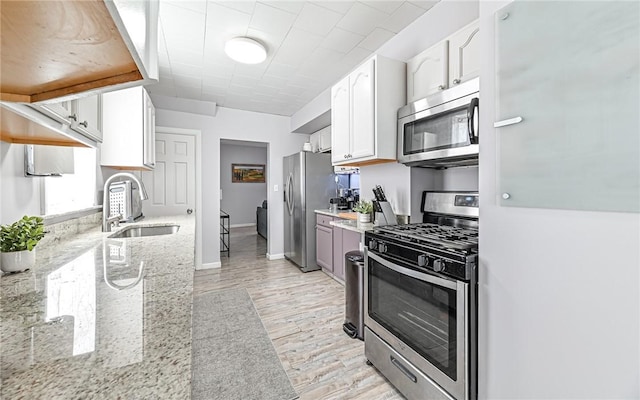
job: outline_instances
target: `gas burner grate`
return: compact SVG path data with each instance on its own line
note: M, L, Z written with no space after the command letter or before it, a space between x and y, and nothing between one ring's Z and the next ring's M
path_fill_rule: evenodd
M409 239L413 242L422 243L426 243L446 248L465 250L473 249L477 248L478 242L478 234L477 230L427 223L420 224L398 225L378 227L374 231L380 234L388 234L396 237Z

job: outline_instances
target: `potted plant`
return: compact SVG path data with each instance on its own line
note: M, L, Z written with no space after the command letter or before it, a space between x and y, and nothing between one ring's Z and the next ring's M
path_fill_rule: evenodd
M371 221L371 214L373 210L372 203L365 200L359 200L353 208L353 212L354 211L358 213L358 217L357 221L360 223L367 223Z
M26 270L34 267L35 263L35 246L44 236L43 218L35 216L26 216L10 225L6 225L0 226L0 269L5 272L14 272Z

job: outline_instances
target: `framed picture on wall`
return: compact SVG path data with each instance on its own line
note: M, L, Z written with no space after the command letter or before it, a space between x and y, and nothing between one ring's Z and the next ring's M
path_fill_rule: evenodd
M265 164L232 164L232 183L265 183Z

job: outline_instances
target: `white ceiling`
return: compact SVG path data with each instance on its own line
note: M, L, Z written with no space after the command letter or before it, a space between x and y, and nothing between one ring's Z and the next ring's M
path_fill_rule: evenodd
M392 37L432 7L438 1L268 1L160 0L159 58L160 82L147 88L153 94L214 102L220 106L238 109L290 116L327 88L335 83ZM228 58L223 51L225 41L236 36L249 36L263 43L268 53L266 61L256 65L239 64Z

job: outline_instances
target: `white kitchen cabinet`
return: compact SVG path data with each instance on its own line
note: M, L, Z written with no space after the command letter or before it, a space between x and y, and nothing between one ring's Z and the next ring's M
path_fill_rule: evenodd
M155 168L155 108L147 92L143 88L142 92L144 97L143 100L145 111L143 125L143 147L144 151L143 160L143 164L151 168Z
M101 113L101 94L76 99L52 103L30 104L8 103L7 107L12 111L29 119L35 123L47 127L54 127L55 132L49 137L42 134L35 135L28 140L24 137L20 142L24 143L75 146L91 146L96 147L97 143L102 141L102 136L100 123ZM15 141L17 135L7 135L8 141ZM8 118L14 118L14 115L4 114ZM13 130L17 131L17 125L14 124Z
M416 101L479 76L480 53L479 44L479 22L475 21L450 36L444 40L418 54L407 62L407 104Z
M358 68L350 76L350 119L351 145L349 154L349 158L358 159L375 155L375 90L374 69L375 61L371 60Z
M403 62L389 59L376 55L362 64L346 77L331 88L331 99L332 127L331 131L332 165L363 165L396 160L396 137L397 109L405 103L405 80L406 68Z
M333 256L334 252L333 245L333 232L334 228L329 224L335 219L332 217L320 214L316 214L316 262L326 273L333 274Z
M101 165L122 169L141 169L146 170L153 169L155 165L155 110L145 89L141 87L135 87L103 94L103 142L101 148Z
M102 113L102 103L101 99L102 95L99 94L78 99L72 101L72 113L70 117L73 120L71 128L79 132L88 137L100 142L102 141L101 115Z
M449 39L449 87L462 83L479 76L480 70L480 54L479 31L479 22L476 21L452 35Z
M327 152L332 149L331 140L331 126L328 126L310 135L310 141L312 145L313 152Z
M425 50L407 62L407 104L440 91L446 89L448 84L448 72L449 42L445 40Z
M58 121L63 124L70 125L72 120L71 118L73 113L72 100L58 102L33 105L30 106L44 114Z
M344 162L350 150L350 111L349 88L349 76L348 76L332 87L331 94L331 119L332 123L331 127L332 157L332 161L333 165Z

